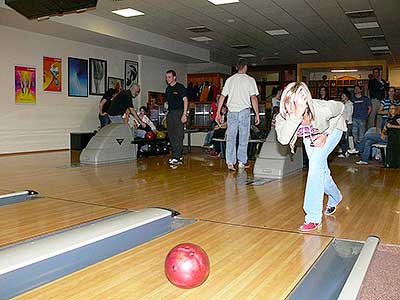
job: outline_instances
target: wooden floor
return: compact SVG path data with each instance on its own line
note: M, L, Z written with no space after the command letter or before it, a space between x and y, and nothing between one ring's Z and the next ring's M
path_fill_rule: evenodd
M228 173L223 160L212 158L200 153L194 153L186 157L185 165L175 170L168 167L165 157L148 158L132 162L96 167L91 166L71 167L69 152L47 153L0 157L0 191L6 192L30 189L37 190L44 199L0 207L0 245L5 245L123 211L153 206L172 208L181 212L182 216L202 220L197 223L64 278L22 296L27 299L109 299L105 295L120 293L118 299L284 299L293 287L333 237L357 240L364 240L371 234L380 236L383 243L400 244L400 170L383 169L378 166L359 166L338 160L331 165L333 177L344 195L344 199L334 216L324 217L322 228L311 235L297 234L297 229L304 219L302 205L306 175L305 171L279 181L274 181L261 186L246 185L246 180L253 178L251 172ZM184 291L171 287L164 277L162 265L166 252L176 243L189 241L198 243L208 252L212 262L212 273L206 284L196 290ZM94 280L93 284L85 283Z

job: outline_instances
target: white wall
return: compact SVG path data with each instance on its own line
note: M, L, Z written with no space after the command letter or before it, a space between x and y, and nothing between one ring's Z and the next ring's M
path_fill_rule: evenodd
M166 87L165 76L165 71L172 69L177 73L177 81L185 85L186 87L187 75L187 65L185 64L172 62L159 59L151 57L143 56L139 56L141 75L140 81L141 87L141 96L140 105L146 105L148 98L148 91L157 92L165 92Z
M123 77L124 71L124 59L139 60L140 68L139 80L143 88L140 103L147 103L147 90L161 91L165 90L164 71L169 68L175 68L182 82L186 82L186 65L174 63L110 49L34 33L19 30L4 26L0 26L0 38L3 42L1 47L0 66L0 111L2 116L0 120L0 153L9 153L44 150L69 148L69 132L92 131L98 127L97 109L100 96L91 96L84 98L68 97L68 75L67 64L69 56L87 59L91 57L107 60L108 76ZM36 67L36 85L37 97L35 105L15 105L14 82L14 65L24 65ZM62 93L43 92L42 72L43 56L58 57L63 59L62 88Z

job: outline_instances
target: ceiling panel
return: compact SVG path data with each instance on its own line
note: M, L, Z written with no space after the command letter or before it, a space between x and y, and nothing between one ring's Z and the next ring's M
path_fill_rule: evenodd
M125 0L121 1L105 0L99 0L97 9L91 13L125 24L172 38L211 50L211 57L221 60L218 62L235 61L239 53L250 52L257 54L257 64L261 61L262 56L273 56L276 52L281 59L272 61L273 64L313 61L359 59L373 59L369 46L380 42L367 43L360 35L385 34L387 43L390 47L393 54L393 61L400 55L400 34L398 28L392 24L400 24L399 14L400 8L400 0L242 0L238 3L216 6L205 0ZM382 28L358 31L345 13L347 11L364 10L373 8ZM123 7L130 7L143 11L146 15L136 18L123 18L112 14L110 10ZM203 25L211 29L209 33L197 34L187 31L186 27ZM283 29L288 31L291 35L271 37L264 30ZM202 35L210 37L213 41L205 43L191 41L190 37ZM231 44L248 44L253 48L240 50L232 49ZM301 55L298 50L315 49L319 52L315 55Z

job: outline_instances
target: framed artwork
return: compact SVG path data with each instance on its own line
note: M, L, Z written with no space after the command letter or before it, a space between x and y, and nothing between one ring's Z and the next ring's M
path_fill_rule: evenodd
M139 72L138 67L138 62L133 61L125 60L125 78L124 76L125 84L125 89L129 89L131 88L133 84L137 84L138 82L138 76Z
M88 60L84 59L69 57L68 60L68 96L77 97L88 97Z
M115 77L108 77L108 89L112 88L118 91L119 93L119 91L124 89L124 79Z
M89 72L90 76L89 87L89 91L90 95L102 95L106 92L107 86L107 61L98 59L90 58L89 59Z
M62 59L60 58L43 57L43 90L46 91L57 92L61 92L62 90Z
M36 68L23 66L15 66L15 102L18 104L36 104Z

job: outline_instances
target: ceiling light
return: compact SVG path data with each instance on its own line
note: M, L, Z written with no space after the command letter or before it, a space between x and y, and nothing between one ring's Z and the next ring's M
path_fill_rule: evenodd
M283 35L287 35L290 33L283 29L279 29L277 30L266 30L265 32L270 35L273 36Z
M246 58L250 58L257 57L253 54L248 53L246 54L239 54L238 57Z
M128 8L124 9L116 10L112 11L112 13L125 17L131 17L144 15L144 13L131 8Z
M230 23L235 23L235 19L228 19L227 22Z
M211 41L212 39L208 37L204 36L199 36L201 37L190 37L190 39L198 42L202 42Z
M330 71L333 73L343 73L354 72L358 72L358 70L356 69L334 69Z
M363 23L355 23L354 26L358 29L365 29L378 28L380 27L378 23L379 22L365 22Z
M220 5L224 4L237 3L240 1L238 0L207 0L210 2L214 4L215 5Z
M382 51L389 50L389 47L387 46L374 46L370 47L370 50L375 51Z
M298 51L302 54L315 54L319 53L315 50L311 49L312 50L300 50Z

